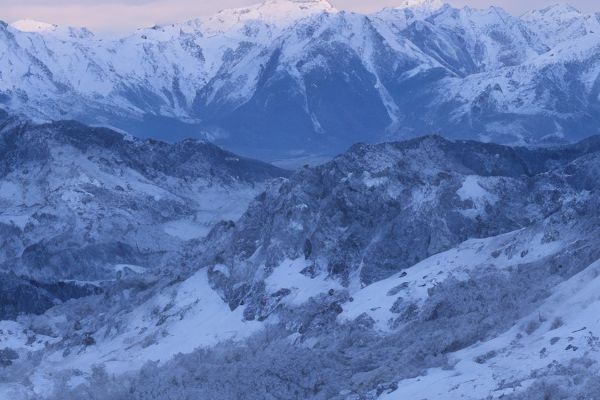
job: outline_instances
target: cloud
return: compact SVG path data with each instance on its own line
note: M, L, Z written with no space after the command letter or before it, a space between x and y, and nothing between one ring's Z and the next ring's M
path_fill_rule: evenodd
M121 32L144 26L188 20L193 18L211 14L225 8L241 7L260 2L260 0L18 0L0 0L0 19L10 22L20 19L29 18L64 25L85 26L97 31ZM474 7L487 7L494 4L514 13L519 14L533 8L539 8L552 4L557 0L449 0L457 6L467 5ZM330 0L337 8L365 12L370 12L385 7L389 7L399 4L400 0ZM571 3L585 11L600 10L596 0L572 0Z

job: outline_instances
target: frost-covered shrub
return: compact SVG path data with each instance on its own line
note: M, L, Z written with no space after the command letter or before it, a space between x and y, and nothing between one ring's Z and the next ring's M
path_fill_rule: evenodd
M4 348L6 349L0 350L0 367L6 367L12 365L13 361L19 359L19 354L15 351L14 350L9 348Z
M524 390L520 390L513 394L505 397L506 400L594 400L600 398L600 376L598 373L598 366L594 361L584 358L573 359L567 366L556 362L551 363L547 368L533 372L531 378L535 379L534 383L529 386Z
M187 400L206 399L217 400L244 399L248 400L279 399L344 399L340 393L348 390L362 398L369 392L391 390L399 379L420 374L427 366L445 366L444 357L425 357L427 349L408 346L412 339L399 335L391 337L380 337L369 328L356 323L339 326L330 333L303 337L298 343L293 343L288 332L280 327L272 327L254 336L243 344L226 343L211 349L199 350L191 354L178 356L164 365L149 362L140 372L118 377L109 376L102 368L95 369L89 382L74 389L68 389L62 384L53 399L68 400L100 399L123 400ZM416 346L428 345L423 342Z
M425 303L399 302L397 331L382 336L373 330L374 322L365 314L352 323L340 323L338 317L344 303L349 300L347 292L340 291L315 297L300 307L277 309L278 322L241 344L225 343L211 349L198 350L192 354L180 355L162 365L149 363L139 372L117 377L108 376L97 371L88 384L57 393L55 400L71 400L100 399L92 389L94 385L101 385L105 395L112 400L175 400L198 399L225 400L241 398L248 400L259 399L358 399L377 398L377 390L393 390L394 384L404 379L419 376L431 367L450 368L445 355L502 333L532 311L559 281L547 265L540 263L505 271L491 270L476 271L466 280L451 278L431 289ZM477 361L483 363L494 356L490 353L484 355ZM546 321L536 319L540 325Z

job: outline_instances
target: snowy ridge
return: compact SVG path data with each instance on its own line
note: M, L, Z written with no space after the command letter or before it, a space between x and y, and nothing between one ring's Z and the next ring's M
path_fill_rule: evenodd
M600 21L597 14L584 14L577 9L566 4L557 4L541 10L536 10L528 12L521 17L535 33L539 35L551 48L562 42L580 39L592 34L600 32Z
M201 24L208 34L221 34L242 28L246 24L251 23L255 23L272 25L279 29L286 28L299 20L315 14L325 13L333 13L337 11L328 0L267 0L264 3L249 7L229 10L224 10L215 15L202 20Z
M443 7L446 3L442 0L403 0L400 5L395 7L397 9L411 9L412 12L422 15L428 12L430 14L439 9Z
M58 27L57 25L51 24L46 23L33 20L20 20L11 24L12 27L22 32L38 33L51 31L55 31Z

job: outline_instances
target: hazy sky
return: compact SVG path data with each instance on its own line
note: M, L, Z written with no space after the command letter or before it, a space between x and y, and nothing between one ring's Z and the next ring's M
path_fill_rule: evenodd
M203 15L209 15L221 9L260 3L260 0L0 0L0 20L11 22L19 19L28 18L64 25L85 26L97 31L112 31L117 32L139 27L162 23L188 20ZM561 0L449 0L450 3L458 6L467 5L474 7L500 6L515 14L520 14L530 9L543 7L553 4ZM399 4L401 0L330 0L336 8L367 12ZM600 0L570 0L570 4L584 11L600 11Z

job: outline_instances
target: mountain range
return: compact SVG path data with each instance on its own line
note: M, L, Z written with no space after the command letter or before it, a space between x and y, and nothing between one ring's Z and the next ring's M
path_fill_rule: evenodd
M190 137L207 139L238 152L269 160L316 154L333 155L358 142L376 142L409 138L433 133L455 138L524 145L577 141L599 132L600 14L584 14L569 6L557 5L516 17L495 6L487 9L456 8L436 0L407 1L400 6L365 15L338 10L325 0L269 0L259 5L223 11L213 16L181 23L143 29L119 38L96 35L84 28L65 28L33 21L0 24L0 103L5 109L42 122L72 118L88 124L119 128L139 136L175 141Z

